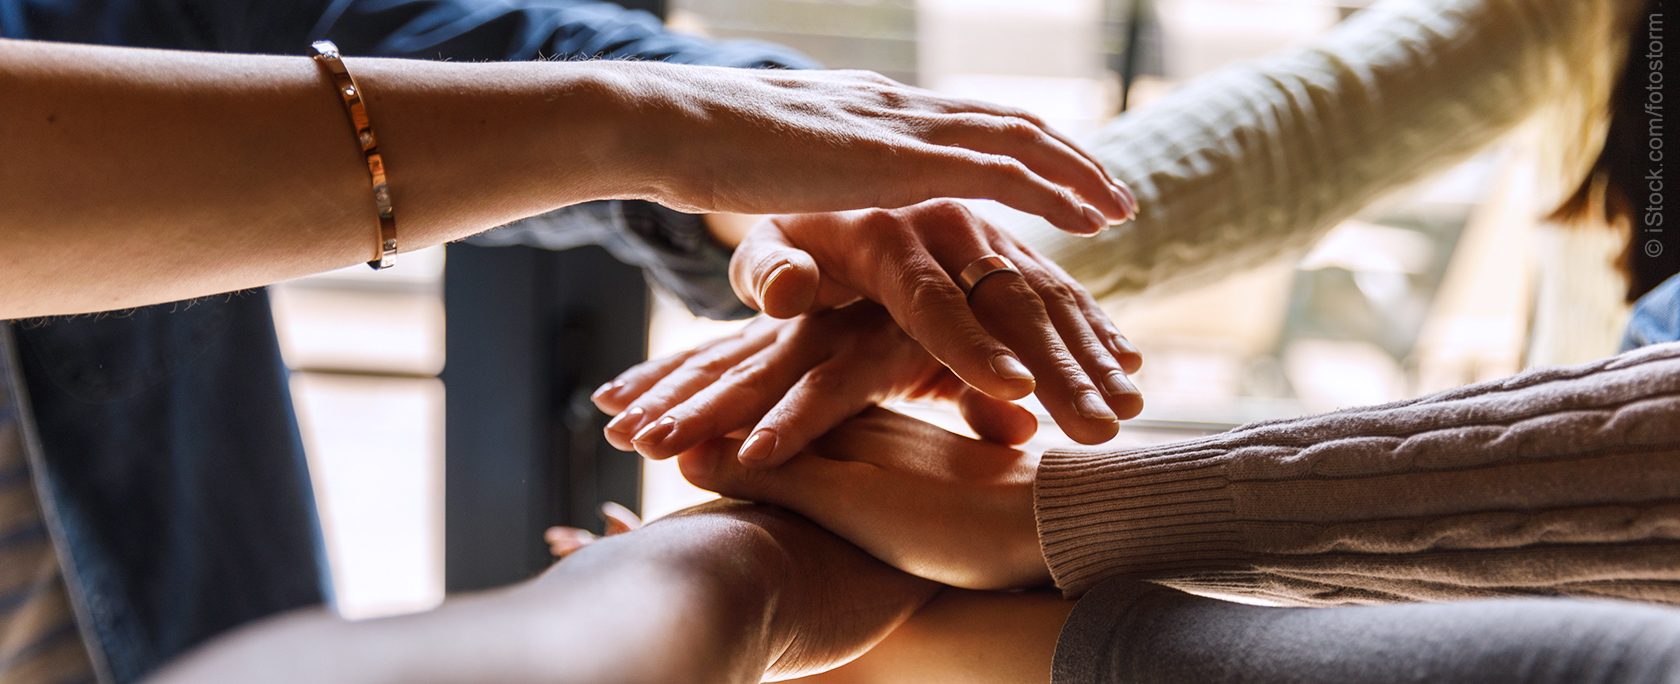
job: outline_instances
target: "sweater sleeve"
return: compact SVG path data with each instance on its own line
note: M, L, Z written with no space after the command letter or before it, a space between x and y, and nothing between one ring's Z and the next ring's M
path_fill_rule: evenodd
M1240 595L1297 605L1439 600L1513 594L1600 596L1680 603L1680 342L1638 350L1583 366L1544 369L1405 402L1248 426L1215 436L1157 447L1122 451L1056 450L1044 455L1034 492L1042 548L1056 583L1070 597L1110 578L1145 579L1196 592Z
M987 206L988 216L1063 266L1100 299L1127 295L1163 284L1193 282L1306 249L1329 228L1390 190L1463 160L1527 119L1546 112L1557 132L1546 140L1558 169L1541 174L1561 186L1541 194L1561 194L1562 184L1577 182L1602 145L1603 108L1620 67L1629 29L1642 3L1569 0L1391 0L1370 6L1313 44L1263 60L1237 64L1191 82L1144 109L1118 117L1089 142L1093 155L1137 193L1141 210L1137 221L1090 239L1063 234L1040 219Z

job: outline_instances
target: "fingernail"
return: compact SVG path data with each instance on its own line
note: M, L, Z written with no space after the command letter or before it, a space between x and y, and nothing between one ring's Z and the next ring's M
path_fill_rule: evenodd
M592 401L599 401L609 395L617 392L625 387L625 382L615 380L603 384L592 393L591 397Z
M774 431L767 429L762 429L753 433L742 446L738 454L738 460L747 465L753 465L760 464L768 460L772 455L778 442L778 437Z
M616 416L605 425L606 430L614 432L634 432L645 415L645 410L640 407L631 407L626 411Z
M783 263L771 271L760 286L758 291L758 295L760 306L762 307L775 281L792 269L792 265L787 263Z
M638 445L657 446L674 431L677 422L675 418L668 416L661 418L653 424L644 429L633 437L632 441Z
M1115 180L1114 185L1117 192L1127 207L1129 218L1136 218L1139 208L1135 195L1129 187L1123 182Z
M994 356L991 360L991 367L999 377L1008 380L1033 380L1033 376L1020 360L1009 354L1001 353Z
M1122 371L1112 371L1104 379L1104 389L1112 396L1140 394L1136 387Z
M1111 336L1111 342L1117 353L1141 355L1140 351L1126 338L1122 335L1116 333Z
M1108 226L1108 221L1106 217L1102 215L1100 211L1088 204L1081 204L1086 221L1090 225L1096 230L1100 231Z
M552 527L545 531L545 539L552 542L565 541L585 541L591 539L594 535L585 530L569 527Z
M1084 391L1077 396L1074 403L1076 410L1082 417L1092 420L1098 420L1106 422L1117 422L1118 418L1107 405L1099 394L1094 391Z
M1135 214L1135 209L1118 187L1111 188L1112 199L1122 208L1124 213L1120 219L1114 222L1116 224L1123 223L1132 219Z
M623 505L613 501L604 501L599 508L599 512L603 519L616 518L626 520L635 517L635 513Z

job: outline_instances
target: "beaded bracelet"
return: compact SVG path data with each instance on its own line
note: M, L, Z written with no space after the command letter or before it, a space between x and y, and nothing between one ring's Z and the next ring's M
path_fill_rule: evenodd
M362 93L342 59L338 48L332 41L322 40L312 43L313 59L321 65L333 83L350 121L352 129L368 167L378 219L376 257L366 263L376 271L394 265L397 250L396 225L383 160L377 146L377 140L368 116Z

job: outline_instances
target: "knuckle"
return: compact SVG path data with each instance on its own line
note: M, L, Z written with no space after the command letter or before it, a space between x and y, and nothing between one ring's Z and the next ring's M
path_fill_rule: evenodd
M1057 280L1051 280L1037 288L1039 296L1049 305L1077 310L1079 309L1079 301L1074 289L1067 284Z
M997 134L1021 141L1038 141L1042 135L1040 129L1026 121L1018 118L1004 118L994 126Z
M726 356L719 354L701 354L691 360L689 368L690 372L698 376L715 379L731 369L735 364Z
M967 221L973 217L971 210L963 203L954 199L942 198L919 205L917 212L928 218L940 221Z
M755 359L733 366L720 376L719 383L727 386L733 391L747 394L750 397L755 397L767 390L771 380L772 371L767 362Z
M1043 120L1037 115L1024 109L1009 106L1005 106L999 110L1001 115L1022 121L1030 125L1035 129L1042 129L1043 125Z
M807 372L804 382L808 391L820 396L831 395L843 389L846 385L849 374L841 372L831 366L819 366Z
M1033 174L1023 163L1014 158L1001 155L991 155L983 162L988 169L1010 182L1027 182L1032 179ZM1067 193L1058 191L1058 195L1066 199Z
M933 317L943 317L957 300L955 287L943 273L930 268L908 268L902 276L899 285L909 309L908 313L913 320L926 321Z

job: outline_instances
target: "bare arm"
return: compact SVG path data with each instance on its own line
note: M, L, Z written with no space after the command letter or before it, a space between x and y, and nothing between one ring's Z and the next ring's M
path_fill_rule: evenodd
M624 62L457 63L352 58L347 61L361 83L389 172L403 249L432 245L580 201L614 198L648 199L685 211L806 212L911 204L938 196L991 197L1085 233L1125 213L1105 175L1081 155L1001 107L950 100L862 72L792 72ZM374 218L368 178L341 108L316 65L306 58L212 54L0 40L0 150L0 318L103 310L239 289L365 261L374 253ZM1030 136L998 136L1011 126L1033 128Z
M258 623L222 638L181 659L155 679L160 682L404 681L583 682L753 682L820 672L858 656L902 622L933 594L935 585L895 571L803 519L779 509L721 501L664 519L643 529L589 545L535 580L507 589L456 599L429 613L356 623L342 621L317 608Z
M912 681L924 683L1005 684L1049 681L1058 638L1075 603L1046 592L1002 593L946 589L862 657L835 670L799 680L804 684L862 684Z
M9 96L0 102L0 148L10 150L0 172L0 317L91 311L240 289L366 261L374 255L376 227L367 173L342 110L316 65L306 58L244 56L0 41L0 80ZM466 65L388 60L350 60L364 89L392 180L402 247L409 250L459 238L522 216L603 195L612 177L597 158L611 149L601 139L610 131L589 110L601 107L611 76L598 65Z

